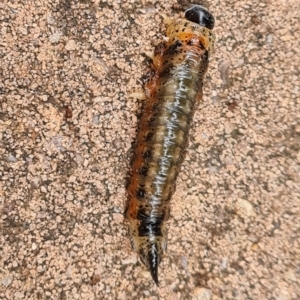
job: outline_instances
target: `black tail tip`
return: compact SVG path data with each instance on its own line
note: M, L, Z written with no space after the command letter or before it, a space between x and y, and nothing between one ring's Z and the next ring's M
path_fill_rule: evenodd
M155 270L154 268L152 269L151 267L150 271L152 278L156 285L159 287L158 276L157 267Z
M196 23L207 28L211 30L213 29L215 24L215 20L213 16L207 9L202 6L198 5L195 5L185 11L185 18L190 21L194 23Z
M158 279L158 266L160 262L160 258L155 244L153 244L148 253L148 262L149 270L154 281L157 286L159 286Z

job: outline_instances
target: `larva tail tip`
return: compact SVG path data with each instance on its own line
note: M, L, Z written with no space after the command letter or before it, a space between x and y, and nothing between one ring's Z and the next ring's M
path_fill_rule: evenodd
M153 243L150 247L147 255L148 256L144 258L147 260L147 263L145 264L150 272L152 278L157 286L159 286L158 279L158 266L160 262L161 259L158 246L156 243Z
M148 254L150 272L153 280L157 286L159 286L158 279L158 265L159 261L156 253L154 257L149 251L149 256Z

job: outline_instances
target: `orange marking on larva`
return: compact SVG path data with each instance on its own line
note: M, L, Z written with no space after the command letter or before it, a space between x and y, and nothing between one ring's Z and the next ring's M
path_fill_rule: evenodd
M156 92L157 82L157 78L152 78L154 79L148 80L150 81L146 83L145 87L146 97L147 95L149 97L154 96L155 90Z
M179 39L187 41L193 41L193 44L201 43L204 47L205 48L207 49L209 44L208 38L203 36L198 36L192 33L182 33L178 35L179 37Z
M153 64L154 70L159 70L161 68L163 61L163 55L167 48L167 44L164 42L162 43L161 43L156 47L155 56L153 59Z
M155 69L159 69L161 67L163 60L162 61L162 56L155 56L153 60L153 65Z
M209 45L209 40L205 37L200 36L199 39L203 46L207 49Z
M196 35L192 33L187 33L183 32L178 34L179 40L185 41L186 39L186 41L190 40L194 38L198 39L199 37Z
M198 92L197 96L196 97L197 104L198 102L199 104L202 99L202 95L203 97L202 92Z
M187 11L186 19L181 19L168 23L167 34L169 41L158 45L155 52L150 77L145 85L146 100L142 116L140 120L134 152L135 156L131 166L131 178L127 189L129 200L126 213L129 224L131 238L134 249L138 252L140 258L151 273L153 279L158 285L158 266L166 247L166 227L165 222L169 219L170 201L176 189L176 180L185 152L188 142L188 136L191 120L198 103L202 98L202 81L208 66L208 58L214 42L213 25L213 16L202 7L197 5Z
M132 198L132 201L130 201L126 214L126 217L129 219L135 219L137 215L138 207L138 202L136 198Z

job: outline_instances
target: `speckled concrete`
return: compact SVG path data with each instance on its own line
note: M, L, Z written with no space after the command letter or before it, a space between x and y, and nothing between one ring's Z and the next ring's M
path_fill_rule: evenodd
M126 200L125 185L141 102L129 96L141 91L141 79L150 67L146 56L163 37L164 29L160 13L177 18L186 7L186 1L103 1L31 0L27 1L1 0L0 5L0 177L0 299L85 299L198 299L285 300L300 299L300 82L300 34L299 17L300 5L298 0L204 1L217 19L215 30L218 40L205 82L204 99L195 116L187 155L179 177L177 191L172 201L172 214L169 223L168 252L159 269L160 287L155 286L148 273L131 250L123 215Z

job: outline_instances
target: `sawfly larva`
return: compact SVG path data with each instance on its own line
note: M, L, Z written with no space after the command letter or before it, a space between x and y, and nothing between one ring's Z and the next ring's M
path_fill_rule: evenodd
M213 48L215 37L212 31L214 24L214 16L202 6L196 5L185 11L185 18L181 18L174 21L166 20L168 41L159 44L156 48L150 77L145 86L146 100L141 119L139 123L133 161L131 167L131 178L127 188L129 200L126 210L126 217L129 221L129 227L132 244L140 259L150 272L154 281L158 286L158 267L167 244L167 234L166 223L170 214L170 201L175 191L176 180L179 170L184 158L184 154L187 146L189 130L197 104L202 100L203 79L208 67L209 56Z

